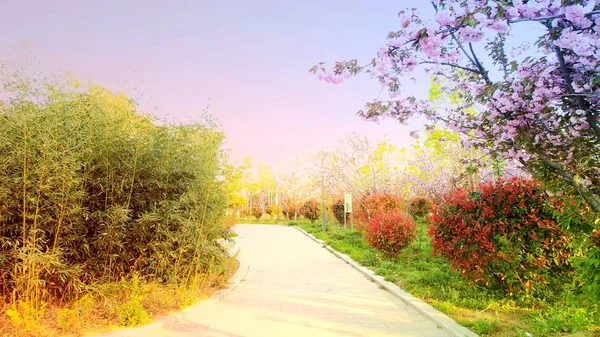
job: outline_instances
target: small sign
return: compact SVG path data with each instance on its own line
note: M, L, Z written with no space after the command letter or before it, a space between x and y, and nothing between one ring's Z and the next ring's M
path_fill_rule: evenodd
M352 194L345 194L344 199L344 209L346 213L348 213L352 212Z

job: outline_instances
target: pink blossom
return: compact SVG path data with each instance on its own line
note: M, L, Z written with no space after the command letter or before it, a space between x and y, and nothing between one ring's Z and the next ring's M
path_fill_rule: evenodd
M451 26L455 24L455 18L451 17L449 12L447 11L441 11L436 14L435 19L438 24L442 26Z
M572 5L565 8L565 18L573 23L577 26L582 27L589 27L592 22L585 17L585 10L583 6L577 5Z
M490 28L498 32L506 32L508 29L508 25L506 21L502 20L496 20L498 21L493 21L491 25L489 25Z
M461 27L458 32L459 36L466 42L477 42L481 40L484 36L483 32L479 29L473 28L469 26L465 27Z
M412 116L422 116L433 123L444 123L453 130L462 133L468 144L491 154L528 161L538 159L537 151L544 152L573 173L583 176L574 165L583 156L599 155L596 148L576 148L598 143L587 118L590 109L598 110L600 89L591 85L600 72L600 15L586 16L599 1L583 1L581 5L562 6L561 0L514 0L502 6L504 17L496 18L500 8L497 2L480 0L438 0L439 11L432 21L423 21L414 10L401 13L401 27L391 33L387 44L376 55L376 61L366 71L385 87L391 100L372 103L359 115L368 119L378 119L385 116L404 122ZM532 38L512 51L506 50L508 65L494 63L483 51L486 44L496 38L497 34L486 35L488 29L502 33L507 40L507 47L530 35L518 35L526 27L520 22L535 18L555 15L562 16L547 21L553 28L553 32L540 36L541 43ZM409 96L400 88L402 84L412 85L402 77L420 69L438 80L442 92L457 98L453 103L449 99L435 108L428 101ZM338 83L357 71L357 65L342 62L330 73L319 67L316 76L331 83ZM589 176L595 186L600 186L600 175L596 173ZM467 43L471 43L482 64L477 64ZM464 16L472 16L475 22L465 27ZM570 77L564 77L564 66L570 70ZM449 27L457 28L453 37L449 32ZM576 101L572 95L573 89L579 95ZM592 28L590 18L597 24ZM528 58L518 57L526 52ZM558 56L562 57L564 64L560 63Z

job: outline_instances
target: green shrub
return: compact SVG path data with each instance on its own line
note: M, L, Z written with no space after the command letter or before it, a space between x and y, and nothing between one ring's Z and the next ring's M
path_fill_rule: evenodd
M22 333L34 335L40 335L41 329L39 322L44 315L47 303L43 302L39 304L19 300L11 304L13 306L5 312L10 321L18 333Z
M321 209L319 202L315 199L310 199L303 204L300 210L301 215L308 219L313 223L318 219L320 215Z
M14 295L39 309L43 300L61 299L70 300L84 293L88 284L114 282L139 271L141 277L157 281L189 285L195 274L205 272L208 261L221 262L226 256L216 241L227 230L222 225L228 203L223 182L218 178L222 173L223 152L221 148L223 137L209 121L188 125L171 125L157 122L151 116L139 114L135 103L127 97L93 86L71 89L48 85L41 88L32 88L20 83L5 83L8 89L18 88L0 104L0 286L0 296L10 298Z
M252 208L248 207L245 207L240 209L240 217L243 218L247 218L251 216L252 216Z
M86 320L90 319L91 315L96 308L96 300L90 294L86 294L81 298L74 302L71 308L64 308L58 311L57 322L62 330L68 332L77 332Z
M594 229L589 235L589 237L581 243L581 248L580 253L574 259L574 264L577 269L577 277L585 293L585 297L592 303L600 304L600 230Z
M409 200L408 209L409 214L414 217L423 217L431 213L433 206L433 202L427 197L418 196L412 198Z
M571 254L570 238L561 229L555 221L548 205L549 198L538 182L514 178L510 180L499 180L494 183L480 184L477 190L470 192L460 189L447 194L428 219L430 224L429 232L435 252L447 258L452 266L468 278L478 283L502 290L509 294L528 294L542 297L568 280Z
M272 219L277 216L280 212L280 208L278 206L272 205L268 205L265 209L265 213L269 214L269 215Z
M142 282L138 274L136 272L129 282L122 280L122 284L124 284L124 288L127 288L128 292L127 300L123 303L119 304L116 309L119 325L124 326L136 326L144 323L149 320L150 316L144 307L142 301L144 297L143 291Z
M402 249L409 245L413 241L416 236L416 222L406 213L396 210L392 210L385 213L380 213L370 220L369 227L365 233L365 237L369 244L376 249L382 252L389 257L396 257Z
M536 336L547 336L566 332L571 333L593 329L599 329L600 324L597 313L590 312L590 308L577 305L571 307L567 306L556 308L551 307L547 309L532 315L530 328L532 333Z
M375 216L386 213L393 210L403 211L405 207L404 202L402 199L395 195L389 194L374 194L358 201L355 207L353 207L352 218L355 226L358 230L365 231L368 229L370 220L374 218Z
M63 331L68 332L75 332L79 319L75 311L68 308L64 308L59 311L56 319L59 326Z

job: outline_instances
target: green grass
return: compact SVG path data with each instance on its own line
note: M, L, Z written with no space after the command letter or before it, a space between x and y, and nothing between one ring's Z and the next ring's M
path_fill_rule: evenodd
M336 223L328 223L328 232L323 232L319 220L313 224L301 220L294 224L324 241L339 252L349 255L351 258L421 299L429 303L481 336L508 337L527 336L527 332L535 336L562 336L583 337L600 336L600 307L582 305L575 296L567 292L556 294L554 298L543 300L528 300L509 298L500 293L470 283L453 270L445 259L433 255L431 244L426 234L426 224L422 221L418 221L418 238L395 259L387 258L369 247L361 232L343 229Z

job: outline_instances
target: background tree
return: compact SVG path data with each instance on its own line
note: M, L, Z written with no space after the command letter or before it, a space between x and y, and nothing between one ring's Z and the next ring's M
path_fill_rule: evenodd
M600 58L600 5L595 1L519 1L505 2L474 0L432 0L435 15L429 20L424 20L415 9L400 11L400 26L388 34L388 42L370 63L361 66L356 59L336 63L331 72L321 63L310 69L323 80L336 83L364 71L372 75L388 90L388 97L370 102L359 114L368 119L391 117L403 122L415 115L425 116L431 125L442 122L454 130L469 136L462 139L466 144L476 146L492 157L518 161L550 188L565 191L574 197L583 199L596 214L600 215L600 170L597 165L600 159L600 128L598 112L600 107L600 77L598 73ZM441 109L434 109L429 101L418 98L402 90L403 78L410 76L416 69L422 69L437 79L444 93L457 95L459 104L449 104ZM526 58L512 52L508 46L516 46L516 36L530 39L518 49L527 51ZM539 37L527 33L533 25L543 29Z
M325 177L328 193L335 194L352 193L354 197L359 199L373 193L398 193L402 188L401 179L404 150L396 147L386 140L381 141L374 145L365 137L357 134L350 134L341 140L337 146L329 150L323 150L315 157L313 168L321 170L312 175Z

